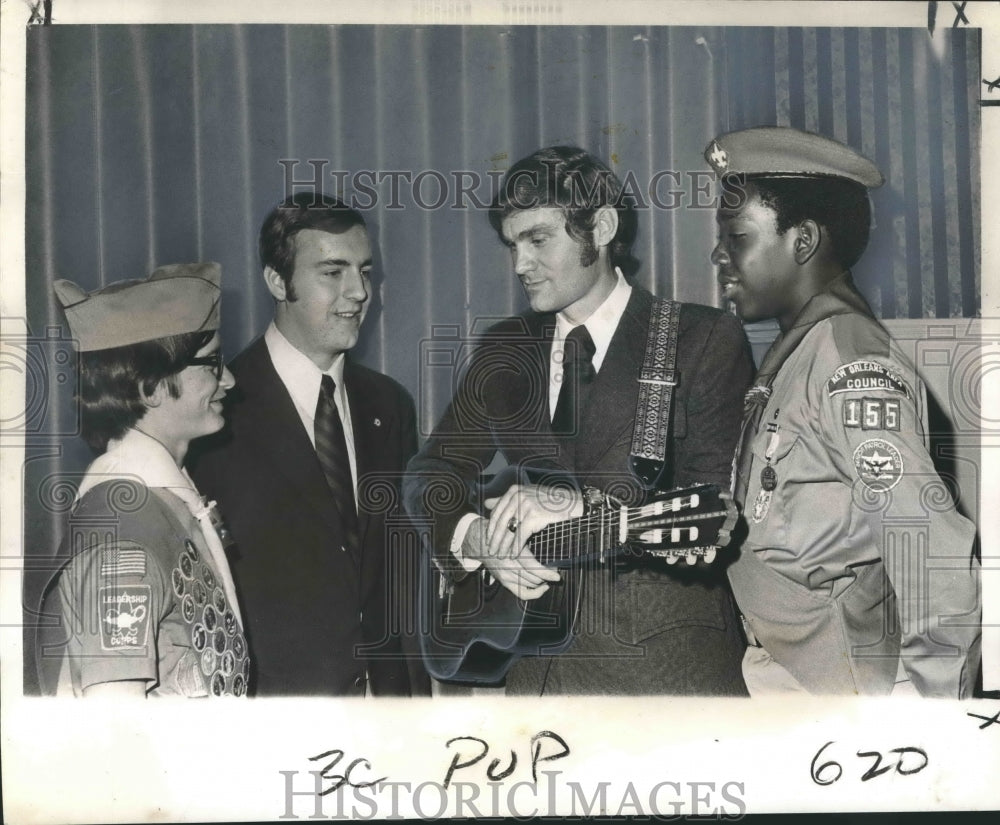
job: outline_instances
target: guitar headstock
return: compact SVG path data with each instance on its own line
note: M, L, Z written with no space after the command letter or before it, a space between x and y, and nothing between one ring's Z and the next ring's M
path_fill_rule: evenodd
M644 505L628 508L609 499L606 505L595 508L581 517L552 524L532 536L529 546L536 559L548 567L567 567L591 558L603 561L609 556L655 554L672 563L683 557L692 565L700 558L711 563L717 549L728 544L737 521L737 510L729 494L713 484L699 484L691 487L658 493Z
M737 520L737 510L729 493L712 484L704 484L657 494L650 502L627 511L627 540L632 549L666 558L669 564L684 556L691 565L701 558L710 563L717 549L728 545Z

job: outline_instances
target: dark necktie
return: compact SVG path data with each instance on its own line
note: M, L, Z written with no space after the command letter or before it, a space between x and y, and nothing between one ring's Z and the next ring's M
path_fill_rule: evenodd
M324 374L322 378L314 425L316 452L337 506L345 532L345 546L352 550L358 549L358 522L349 457L344 430L335 401L335 383L331 376Z
M577 434L586 402L588 392L595 375L592 359L596 349L594 342L585 325L579 325L569 332L564 343L563 377L555 411L552 420L552 430L556 435L572 436Z

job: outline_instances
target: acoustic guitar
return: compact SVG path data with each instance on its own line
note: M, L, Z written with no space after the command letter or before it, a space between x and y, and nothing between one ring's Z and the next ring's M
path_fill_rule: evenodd
M520 600L482 568L456 581L445 578L426 552L422 567L421 648L427 671L439 681L486 685L499 683L517 658L529 655L554 655L564 652L571 644L581 591L581 570L587 566L632 557L687 557L692 562L714 548L727 546L738 514L729 494L716 485L704 484L657 494L645 504L631 508L610 503L592 509L587 515L552 524L529 537L528 548L543 565L563 569L562 581L553 584L541 597L533 600Z

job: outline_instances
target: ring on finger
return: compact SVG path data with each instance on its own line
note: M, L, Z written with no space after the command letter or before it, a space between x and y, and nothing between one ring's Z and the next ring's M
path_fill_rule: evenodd
M508 521L506 526L508 531L512 533L516 533L519 525L519 521L516 517L512 516Z

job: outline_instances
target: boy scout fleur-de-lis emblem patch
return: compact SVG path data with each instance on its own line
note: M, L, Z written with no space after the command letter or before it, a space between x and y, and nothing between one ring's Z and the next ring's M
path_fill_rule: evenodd
M728 155L715 140L712 145L708 154L708 160L715 170L719 173L724 172L728 167Z

